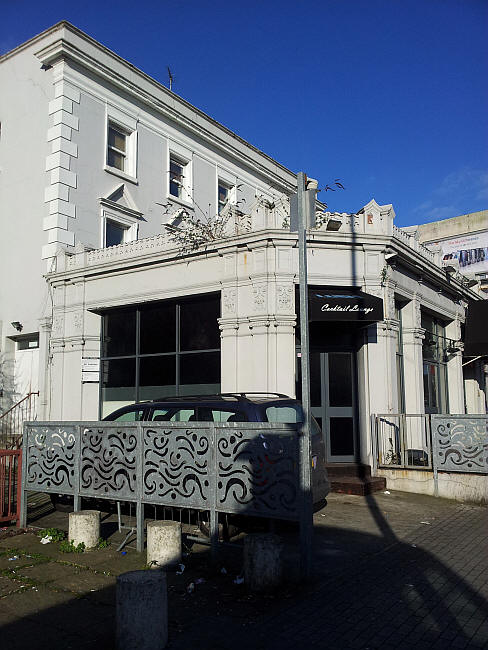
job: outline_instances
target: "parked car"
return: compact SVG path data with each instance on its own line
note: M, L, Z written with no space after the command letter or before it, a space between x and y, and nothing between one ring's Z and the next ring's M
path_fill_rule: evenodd
M259 393L225 393L216 395L203 395L174 397L136 403L119 408L105 417L104 421L124 422L151 421L196 422L253 422L288 423L293 424L303 422L304 414L300 402L283 394ZM315 511L325 505L325 500L330 488L326 465L325 447L322 432L316 420L312 418L311 424L312 498ZM57 509L66 511L72 509L72 498L52 495L52 501Z
M132 404L121 408L106 416L103 420L124 422L143 421L206 422L242 422L299 423L304 421L304 414L300 402L283 394L271 393L225 393L216 395L182 396ZM312 493L314 508L317 509L323 505L330 488L326 466L325 447L322 432L316 420L312 417L311 425L312 459Z

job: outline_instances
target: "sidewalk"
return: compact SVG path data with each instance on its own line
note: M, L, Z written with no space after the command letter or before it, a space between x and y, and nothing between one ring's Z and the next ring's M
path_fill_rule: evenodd
M292 582L299 557L289 552L287 558L288 583L275 597L249 596L244 586L232 582L241 567L240 550L228 549L221 555L221 564L228 573L212 572L208 564L208 548L195 545L184 559L185 571L182 575L168 574L170 650L183 650L194 646L202 650L231 649L354 648L488 648L488 577L485 565L488 557L488 519L486 509L419 495L395 492L364 497L332 494L327 507L315 515L315 547L312 583L305 588ZM125 555L115 550L122 536L114 531L113 516L103 523L110 536L111 548L80 554L60 554L58 544L42 545L33 533L0 540L0 640L9 650L47 648L113 648L115 578L119 573L143 567L146 557L127 547ZM39 517L33 526L67 528L67 515L51 512L45 501L36 497ZM203 579L190 594L186 587L198 578ZM288 538L296 534L287 527L281 532Z

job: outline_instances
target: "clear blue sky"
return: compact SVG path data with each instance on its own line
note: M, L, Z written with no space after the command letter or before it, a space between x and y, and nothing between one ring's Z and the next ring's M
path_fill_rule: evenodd
M295 172L302 170L324 184L340 177L347 190L319 195L333 210L354 212L371 199L394 205L399 226L445 218L488 208L488 0L329 0L302 2L287 0L161 0L68 2L64 1L1 0L0 53L5 52L64 18L161 82L166 83L168 64L175 78L174 91Z

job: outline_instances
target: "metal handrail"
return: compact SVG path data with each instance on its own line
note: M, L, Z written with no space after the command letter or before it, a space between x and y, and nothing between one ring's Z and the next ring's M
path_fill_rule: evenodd
M39 392L29 392L25 397L20 400L6 411L5 412L0 414L0 420L4 418L7 415L13 410L18 407L25 401L35 395L35 396L39 396Z
M22 441L22 427L24 421L37 419L36 407L37 405L36 400L40 393L31 391L20 400L6 411L0 415L0 448L9 449L20 448Z

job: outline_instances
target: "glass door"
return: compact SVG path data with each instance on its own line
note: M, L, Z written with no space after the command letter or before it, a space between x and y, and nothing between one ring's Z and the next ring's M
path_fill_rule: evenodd
M356 458L356 400L354 362L354 356L352 352L312 352L310 356L311 392L311 400L312 414L318 421L324 434L328 462L354 462Z

